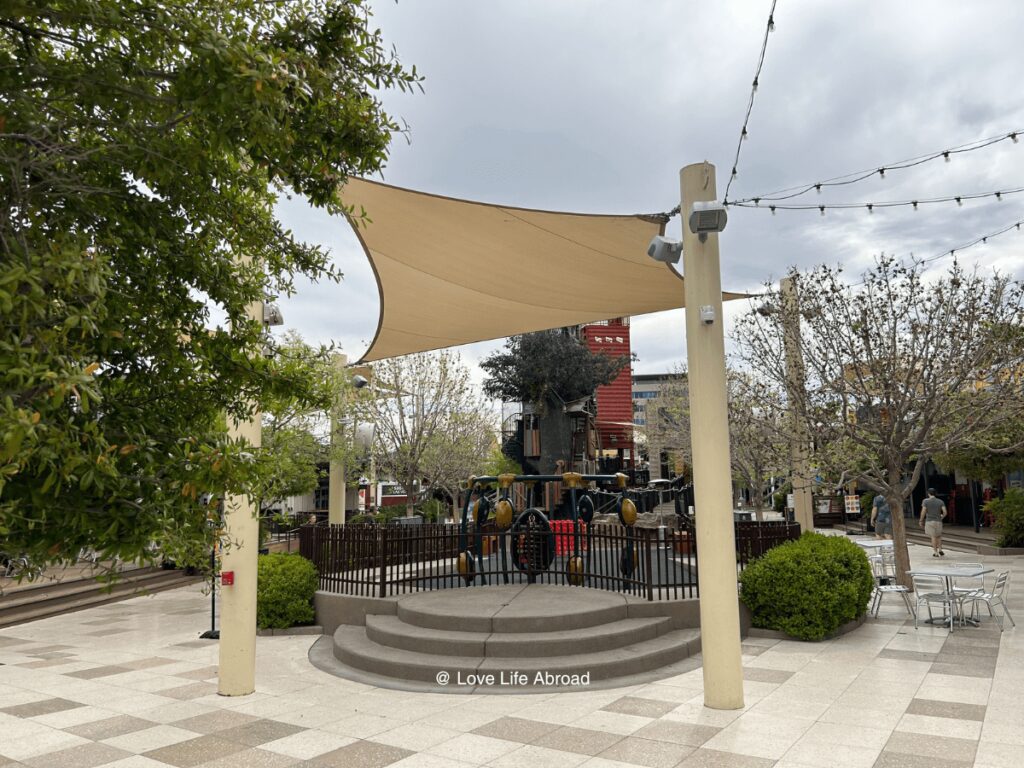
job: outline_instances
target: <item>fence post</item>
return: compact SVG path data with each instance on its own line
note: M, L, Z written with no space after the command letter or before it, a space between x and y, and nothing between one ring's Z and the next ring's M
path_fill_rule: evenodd
M645 561L647 596L648 601L653 601L653 580L652 567L651 544L651 529L644 529L645 551Z
M387 567L385 547L385 540L388 527L380 526L377 537L377 558L380 573L379 584L378 597L387 597L387 588L386 576L387 574Z

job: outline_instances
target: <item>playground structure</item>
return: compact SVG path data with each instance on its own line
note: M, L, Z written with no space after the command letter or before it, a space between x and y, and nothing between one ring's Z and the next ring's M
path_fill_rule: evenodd
M592 482L614 487L617 493L610 494L619 521L625 530L625 539L621 547L618 562L619 572L628 578L636 569L636 550L634 532L638 512L636 503L630 498L626 474L604 475L586 475L570 472L559 475L524 475L504 474L497 476L471 477L467 485L460 524L458 566L459 575L470 585L480 572L483 585L488 582L483 565L485 535L489 527L497 532L497 550L500 558L503 583L509 584L510 565L525 575L528 583L535 583L538 575L549 570L559 555L563 556L562 568L567 583L574 586L583 584L587 574L591 573L594 553L592 523L598 508L586 485ZM562 483L568 491L569 520L557 532L543 509L533 506L516 511L511 493L513 483L525 483L532 496L539 483ZM496 498L491 499L491 486L496 487Z

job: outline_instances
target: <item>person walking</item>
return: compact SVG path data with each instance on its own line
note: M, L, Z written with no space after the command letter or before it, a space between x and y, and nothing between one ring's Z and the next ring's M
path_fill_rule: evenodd
M947 515L946 507L943 501L936 497L936 490L930 487L927 491L927 497L922 504L920 516L920 524L931 539L933 550L933 557L944 556L941 539L942 535L943 520Z
M892 530L891 509L889 504L883 495L879 494L874 497L872 505L873 509L871 519L871 523L874 528L876 539L892 539Z

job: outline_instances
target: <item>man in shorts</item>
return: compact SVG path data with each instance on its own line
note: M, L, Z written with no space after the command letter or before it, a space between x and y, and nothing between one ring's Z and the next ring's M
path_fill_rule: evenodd
M890 506L883 495L879 494L874 497L872 505L873 509L871 519L871 523L874 528L876 539L892 539L892 530L891 511Z
M942 521L947 515L946 507L943 501L936 497L936 490L930 487L927 491L927 498L923 501L920 516L920 524L931 539L933 550L933 557L939 557L945 554L941 547Z

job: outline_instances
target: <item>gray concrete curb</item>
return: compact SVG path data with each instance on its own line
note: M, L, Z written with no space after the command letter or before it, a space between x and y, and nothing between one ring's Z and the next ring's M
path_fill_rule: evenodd
M320 635L324 634L322 626L318 625L313 625L309 626L301 626L282 629L257 629L257 636L297 636Z

